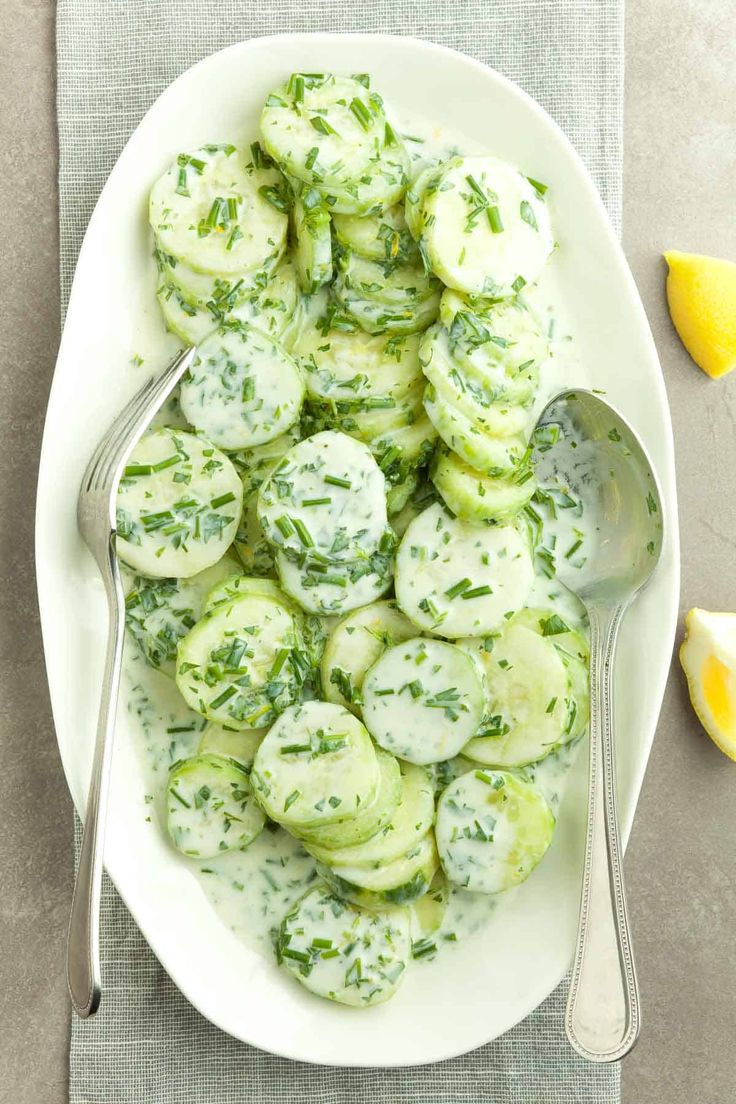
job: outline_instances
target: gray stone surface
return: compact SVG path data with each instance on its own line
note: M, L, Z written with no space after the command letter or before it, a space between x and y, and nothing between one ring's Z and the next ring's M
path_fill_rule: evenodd
M61 1104L65 1101L68 1012L63 972L64 939L71 886L71 810L54 742L41 653L32 564L33 513L37 460L46 399L59 335L58 315L53 0L3 0L0 10L0 253L4 272L0 305L0 430L5 464L0 486L0 680L1 938L0 971L0 1104ZM625 247L655 332L672 407L677 445L683 552L682 607L736 608L736 495L736 377L712 384L695 369L673 333L665 307L662 249L672 247L736 257L734 190L736 51L733 4L723 0L630 0L627 21ZM690 712L679 669L674 668L627 858L629 886L645 1011L643 1038L624 1068L624 1104L730 1104L736 1096L733 1024L736 1020L736 954L732 935L736 908L736 850L732 841L736 769L709 744Z

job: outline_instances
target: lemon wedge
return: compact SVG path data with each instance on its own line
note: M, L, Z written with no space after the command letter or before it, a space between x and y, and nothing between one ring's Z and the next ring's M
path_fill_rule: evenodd
M669 267L666 289L670 314L674 325L687 351L698 366L712 378L718 378L736 368L736 263L723 259L669 250L664 255Z
M686 616L686 636L680 650L680 661L687 678L691 702L700 721L713 742L730 758L736 760L736 613L709 612L695 607Z

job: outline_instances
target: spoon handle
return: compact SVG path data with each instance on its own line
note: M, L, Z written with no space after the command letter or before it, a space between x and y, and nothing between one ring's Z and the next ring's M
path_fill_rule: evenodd
M590 1061L611 1062L622 1058L635 1044L640 1028L640 1003L625 898L616 793L612 675L618 629L626 607L620 605L610 609L589 608L591 635L591 658L589 811L577 948L566 1015L566 1032L573 1049Z

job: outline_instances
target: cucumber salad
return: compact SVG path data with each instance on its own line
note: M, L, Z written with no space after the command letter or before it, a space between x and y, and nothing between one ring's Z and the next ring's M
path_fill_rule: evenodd
M399 127L367 76L297 73L265 98L258 135L181 152L151 189L149 212L163 324L197 355L176 397L134 450L118 489L117 552L126 569L130 711L139 716L152 763L150 811L235 931L259 942L296 981L318 996L364 1009L392 997L412 962L450 953L467 912L495 903L534 872L554 837L561 774L588 725L588 644L579 610L554 582L555 556L585 556L578 506L564 491L536 484L530 431L552 353L549 323L535 307L534 288L555 246L545 184L489 153L437 150Z

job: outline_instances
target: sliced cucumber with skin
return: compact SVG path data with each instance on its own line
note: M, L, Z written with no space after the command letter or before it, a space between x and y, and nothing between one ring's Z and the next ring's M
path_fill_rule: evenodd
M395 262L414 260L418 255L416 245L408 229L403 207L399 205L387 209L382 214L364 217L345 215L334 215L333 222L337 239L342 246L351 250L358 255L374 261Z
M288 827L312 829L355 818L373 802L378 792L381 775L378 759L367 730L351 713L339 706L329 703L310 701L287 709L273 725L256 754L251 777L254 790L268 816Z
M277 258L261 271L252 271L226 276L200 273L158 248L156 252L156 256L163 283L174 285L182 298L191 305L205 307L209 303L232 305L247 297L256 293L266 285L276 266Z
M384 823L379 830L361 842L335 847L322 846L313 838L306 842L307 850L319 861L331 865L376 869L403 856L415 847L432 828L435 810L434 791L427 771L423 768L403 761L400 765L400 799L389 821ZM385 751L376 753L385 756Z
M367 444L383 436L414 424L422 415L423 379L420 378L409 393L401 400L390 396L369 398L356 402L335 402L318 406L311 402L310 409L318 423L338 425L340 430Z
M141 574L156 578L187 578L197 574L220 560L234 539L242 511L242 485L235 469L225 455L208 442L187 432L164 427L146 433L135 447L120 482L117 497L117 553L123 561Z
M335 293L346 314L368 334L410 334L422 332L436 320L439 309L440 294L437 289L415 303L389 303L376 299L370 299L346 287L338 280L335 285Z
M420 484L420 477L418 473L410 471L404 478L388 487L386 497L389 519L403 510Z
M353 187L368 170L375 152L384 142L386 121L381 101L359 82L351 78L329 75L293 74L288 83L268 95L261 115L260 129L266 150L288 175L317 188L324 194L332 188L341 189Z
M424 217L423 204L425 196L435 187L439 174L439 168L437 164L433 163L424 168L410 185L407 191L405 199L405 219L410 232L415 240L420 240L424 226Z
M292 220L296 245L295 250L295 263L301 289L306 295L312 295L332 278L332 251L331 222L329 210L318 191L313 188L307 188L295 199L292 211Z
M387 139L381 147L376 149L367 170L354 183L341 187L332 186L322 190L330 210L336 214L363 216L375 216L399 203L408 185L409 179L410 158L404 146L396 137L389 123L385 129Z
M386 649L365 675L362 688L362 711L364 722L378 744L398 757L419 765L444 761L459 753L477 731L484 714L485 703L483 682L474 662L459 648L448 642L415 637Z
M136 575L125 596L126 626L148 664L173 678L175 673L178 641L191 629L204 613L208 594L214 585L226 578L233 579L237 564L228 555L209 568L187 579L152 579Z
M213 754L235 760L248 770L252 765L256 752L268 730L264 728L245 731L238 731L216 723L210 722L203 731L197 755Z
M422 378L422 369L418 357L419 335L409 335L402 337L371 336L359 330L353 332L334 330L326 334L314 328L302 333L295 347L295 352L303 371L310 400L323 404L336 401L357 405L367 399L389 397L401 401Z
M448 334L452 355L460 361L470 375L497 388L504 398L523 403L531 399L538 384L540 367L549 356L549 344L532 312L518 299L508 300L480 309L453 290L447 288L443 293L440 306L440 318Z
M432 360L436 361L438 370L462 383L480 405L502 404L528 405L535 393L539 379L539 362L533 358L520 359L516 349L516 342L509 336L507 345L501 347L496 343L506 341L500 334L490 336L483 344L474 344L476 331L470 329L470 312L459 312L450 332L441 324L435 325L422 347L422 362L426 365ZM510 313L519 314L520 308L513 303L503 303L498 309ZM482 327L478 318L478 329L482 330L481 336L489 331ZM504 326L506 334L513 332L511 325ZM465 319L465 325L461 327L460 319ZM531 341L526 350L532 352Z
M373 558L362 562L341 562L333 565L326 571L319 570L325 565L305 563L301 565L280 551L276 555L276 567L282 587L304 610L322 616L340 615L371 603L384 595L391 587L393 575L390 556L375 557L379 562L373 567Z
M372 603L357 610L340 620L329 636L322 659L322 687L326 698L349 709L360 717L361 689L365 674L387 647L416 636L416 628L398 608L393 600Z
M261 832L265 824L265 817L254 797L246 771L238 762L217 754L199 754L174 764L170 772L166 792L167 826L169 835L176 848L188 857L207 859L228 851L245 849Z
M257 168L245 153L232 146L207 146L190 154L182 154L154 185L150 195L149 219L157 239L164 250L198 272L223 276L263 270L284 252L288 219L283 208L270 202L268 196L281 197L284 180L275 168Z
M421 240L431 267L447 286L469 294L508 298L537 279L555 243L546 206L539 193L517 169L496 157L454 157L442 167L435 190L425 192L422 202L423 216Z
M244 595L255 595L268 598L284 606L298 623L302 616L302 610L281 589L275 581L267 578L249 576L241 573L231 573L221 579L209 589L204 600L203 615Z
M436 872L425 895L415 902L412 909L414 925L418 926L421 935L426 938L440 929L446 913L450 898L450 888L444 873L440 867ZM416 940L414 954L416 958Z
M462 636L481 636L496 629L507 613L523 606L533 584L534 570L529 545L512 525L477 526L452 516L438 503L428 508L410 523L402 539L397 556L395 584L397 601L404 613L420 628L436 635L453 639Z
M378 747L375 751L380 774L378 787L374 800L353 817L334 824L305 828L291 826L291 831L304 841L306 849L312 853L323 855L356 847L373 838L391 823L401 800L402 788L400 765L396 759Z
M525 407L515 402L507 402L497 398L496 388L485 386L476 379L471 378L457 362L452 358L446 333L441 326L434 326L424 334L420 348L420 358L425 376L434 387L438 399L465 414L477 428L492 436L507 437L524 433L528 426L529 415Z
M445 399L439 400L433 384L427 382L423 402L426 413L445 444L465 462L486 475L502 476L514 471L525 456L527 447L525 437L520 434L502 437L493 437Z
M419 259L413 262L374 262L349 251L342 259L338 272L337 284L338 294L343 298L343 292L352 291L357 297L404 309L415 309L419 304L428 299L440 288L439 281L427 275Z
M272 723L279 714L297 699L308 668L297 623L283 602L265 595L245 594L213 609L179 642L176 679L180 692L189 706L209 719L236 729L260 728Z
M530 782L506 771L474 770L463 775L448 786L439 800L435 831L440 860L450 882L470 891L491 894L503 892L524 882L542 859L552 839L556 818L540 790Z
M343 901L322 885L317 885L295 904L282 921L276 945L278 960L306 988L315 995L354 1007L365 1007L382 1003L392 997L402 980L411 955L410 915L408 909L396 909L385 915L364 912Z
M229 458L235 466L240 476L243 486L244 496L248 496L257 491L281 459L300 439L300 426L294 425L284 435L257 446L229 453Z
M225 320L252 326L274 338L283 339L282 344L288 346L287 334L298 313L301 301L296 268L292 261L287 261L279 266L265 286L232 304L225 302L214 305L219 307Z
M242 518L233 543L233 548L246 574L267 578L275 576L275 563L272 550L265 537L258 519L257 504L257 493L244 498Z
M419 899L427 892L439 865L434 837L430 832L404 856L382 865L376 869L361 867L330 865L318 862L317 869L322 878L341 897L362 908L378 911L405 906Z
M205 307L192 305L184 299L175 284L168 282L160 285L156 293L166 329L187 344L198 345L219 326L221 318Z
M571 741L583 733L588 725L590 708L589 707L590 686L589 675L589 647L588 642L582 630L571 625L553 609L526 608L515 614L514 621L552 641L566 667L575 704L575 715L571 725L570 736Z
M532 467L523 465L514 474L503 477L485 475L468 465L444 445L435 455L430 474L435 486L448 508L459 517L470 522L491 523L510 520L522 510L531 499L536 489L536 482Z
M469 640L461 643L481 660L485 669L488 698L488 715L474 738L463 748L463 754L477 762L496 767L521 767L545 758L549 753L572 739L577 709L572 693L568 669L552 638L543 636L513 617L496 633L483 640Z
M189 422L219 448L237 450L263 444L283 435L298 419L304 394L304 384L298 366L280 344L255 328L246 325L216 331L198 346L196 357L181 385L181 407Z
M419 467L425 466L430 460L438 437L435 427L422 411L410 424L385 433L369 442L371 449L388 481L395 484L402 482ZM399 504L389 505L389 513L393 513L402 508L406 500L413 492L417 484L416 478L414 484L408 488L404 501Z
M273 546L297 556L308 555L315 559L322 558L325 563L363 559L378 547L386 531L385 479L368 448L353 438L337 432L325 431L302 441L289 450L259 491L258 515L265 535Z
M422 477L416 489L400 512L391 516L390 523L399 540L403 537L410 523L417 517L430 505L437 501L437 496L433 486L430 482Z

